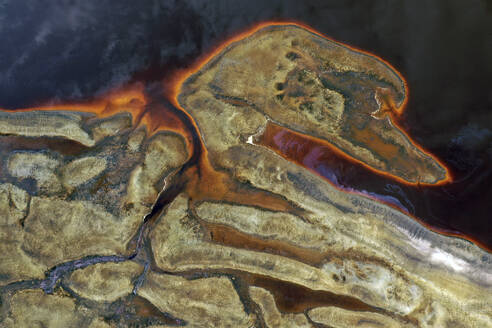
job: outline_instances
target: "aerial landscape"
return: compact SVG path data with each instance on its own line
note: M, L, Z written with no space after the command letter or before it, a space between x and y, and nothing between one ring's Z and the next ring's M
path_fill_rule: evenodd
M489 170L476 167L463 176L453 155L444 155L408 126L412 85L389 61L357 47L338 41L300 20L257 20L186 60L187 64L170 71L152 66L126 82L102 88L90 96L44 97L33 95L34 101L18 102L8 96L0 104L0 327L485 327L492 327L492 242L487 183ZM480 170L483 182L472 178Z

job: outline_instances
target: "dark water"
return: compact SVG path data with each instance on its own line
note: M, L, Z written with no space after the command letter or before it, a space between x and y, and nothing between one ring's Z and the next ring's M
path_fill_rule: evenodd
M492 112L492 0L382 1L329 1L200 0L190 1L123 1L32 1L0 0L0 108L26 107L52 100L84 100L134 80L158 83L177 69L185 67L201 54L212 48L226 38L258 22L268 20L294 20L302 22L335 39L376 54L391 63L407 80L410 91L409 100L402 124L414 140L441 159L451 170L456 182L448 186L416 188L398 184L332 159L327 151L318 149L310 160L324 174L345 186L393 197L412 213L434 226L451 231L464 233L492 249Z
M450 235L461 236L473 241L486 248L490 246L491 229L486 221L491 209L490 200L492 196L487 181L490 177L486 171L487 167L491 165L490 161L484 163L484 170L477 171L478 176L453 170L454 182L449 184L434 186L416 186L398 182L383 175L368 171L364 165L349 160L333 151L331 147L293 132L277 127L261 137L260 144L269 147L281 155L307 168L330 181L334 185L341 189L351 192L355 191L389 204L411 215L434 230Z

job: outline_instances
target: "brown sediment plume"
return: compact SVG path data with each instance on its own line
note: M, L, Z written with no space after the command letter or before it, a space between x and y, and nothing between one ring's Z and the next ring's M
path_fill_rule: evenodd
M56 151L64 155L76 155L88 150L90 148L75 141L47 137L34 139L32 138L20 136L5 136L2 140L2 152L9 152L16 149L36 150L40 150L51 149Z
M155 319L164 324L175 325L183 325L182 320L177 319L173 318L168 315L166 315L157 309L151 302L144 298L137 295L127 301L124 305L133 309L138 318L139 317L151 319Z
M259 275L243 275L243 277L250 285L264 288L270 291L274 296L278 309L285 313L301 313L309 309L320 306L335 306L356 311L362 311L379 312L377 309L362 302L355 298L339 295L324 291L315 291L299 285L282 281Z
M260 287L265 289L272 293L279 311L286 313L302 313L309 309L321 306L334 306L355 311L382 312L378 309L367 304L355 298L336 294L325 291L316 291L294 283L280 280L257 274L252 274L244 272L237 272L230 270L228 272L239 277L250 286Z
M236 289L242 300L247 306L251 308L249 293L248 288L254 287L258 287L267 291L271 294L275 302L276 308L283 314L301 314L318 307L334 307L356 312L365 313L378 313L396 319L402 323L410 323L417 324L416 320L411 319L404 316L391 313L383 309L369 305L358 299L353 297L337 294L321 290L313 290L291 282L277 279L259 274L253 274L246 272L227 269L218 271L216 270L196 270L179 273L183 276L193 280L201 277L220 276L226 275L231 277L234 282L235 280Z
M225 225L207 223L202 221L201 223L207 230L210 236L211 240L215 243L233 247L268 253L292 258L311 265L316 266L326 259L327 255L315 250L311 250L306 248L301 248L282 241L275 240L261 239L237 230Z

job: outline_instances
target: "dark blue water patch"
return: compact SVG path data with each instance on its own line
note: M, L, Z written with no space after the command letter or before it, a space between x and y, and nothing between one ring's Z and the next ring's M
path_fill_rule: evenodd
M134 287L131 294L136 295L139 288L141 287L145 280L145 278L147 274L150 267L150 263L148 262L146 262L144 266L144 269L142 273L136 280L134 284Z

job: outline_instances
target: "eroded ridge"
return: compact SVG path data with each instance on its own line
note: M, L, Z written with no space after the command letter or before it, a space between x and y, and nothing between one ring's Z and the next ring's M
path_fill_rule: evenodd
M377 170L408 180L434 183L446 178L446 169L436 160L413 143L391 120L404 103L406 90L403 80L390 66L374 57L343 46L295 25L265 27L225 48L183 83L176 109L168 102L139 94L105 101L103 107L81 109L45 108L18 113L2 112L0 118L0 279L1 301L0 326L12 327L338 327L492 327L492 256L470 242L430 231L405 214L367 197L339 190L325 180L254 141L270 122L322 139ZM161 109L163 117L172 119L150 120ZM397 147L398 156L388 150Z

